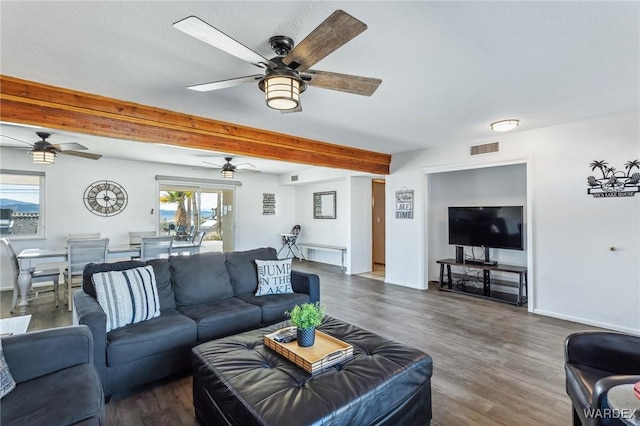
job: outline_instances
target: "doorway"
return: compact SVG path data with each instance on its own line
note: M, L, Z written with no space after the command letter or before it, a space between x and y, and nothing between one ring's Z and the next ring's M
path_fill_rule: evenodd
M380 273L384 280L385 256L385 223L386 219L385 212L385 181L380 179L374 179L372 182L372 270L374 274Z

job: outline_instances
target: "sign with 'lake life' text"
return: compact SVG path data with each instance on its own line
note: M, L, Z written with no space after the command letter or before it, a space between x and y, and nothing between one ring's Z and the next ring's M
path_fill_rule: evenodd
M413 205L414 201L413 196L413 190L400 190L396 191L395 202L395 219L413 219Z

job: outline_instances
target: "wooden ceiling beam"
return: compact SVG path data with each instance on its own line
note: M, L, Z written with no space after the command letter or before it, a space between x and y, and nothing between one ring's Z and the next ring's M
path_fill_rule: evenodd
M34 125L99 136L150 143L160 143L225 153L380 174L388 175L391 155L313 140L176 112L20 79L0 74L0 112L2 121Z

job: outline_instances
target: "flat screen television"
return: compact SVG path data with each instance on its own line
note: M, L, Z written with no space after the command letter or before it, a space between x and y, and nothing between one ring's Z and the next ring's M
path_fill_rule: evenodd
M523 250L524 246L523 229L523 206L491 206L489 207L448 207L448 216L449 244L454 245L487 247L504 249Z

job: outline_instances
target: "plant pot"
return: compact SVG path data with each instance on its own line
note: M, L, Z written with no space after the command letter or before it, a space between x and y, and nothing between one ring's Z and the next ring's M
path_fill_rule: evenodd
M314 345L315 339L315 327L312 327L304 329L297 328L297 342L300 347L309 347Z

